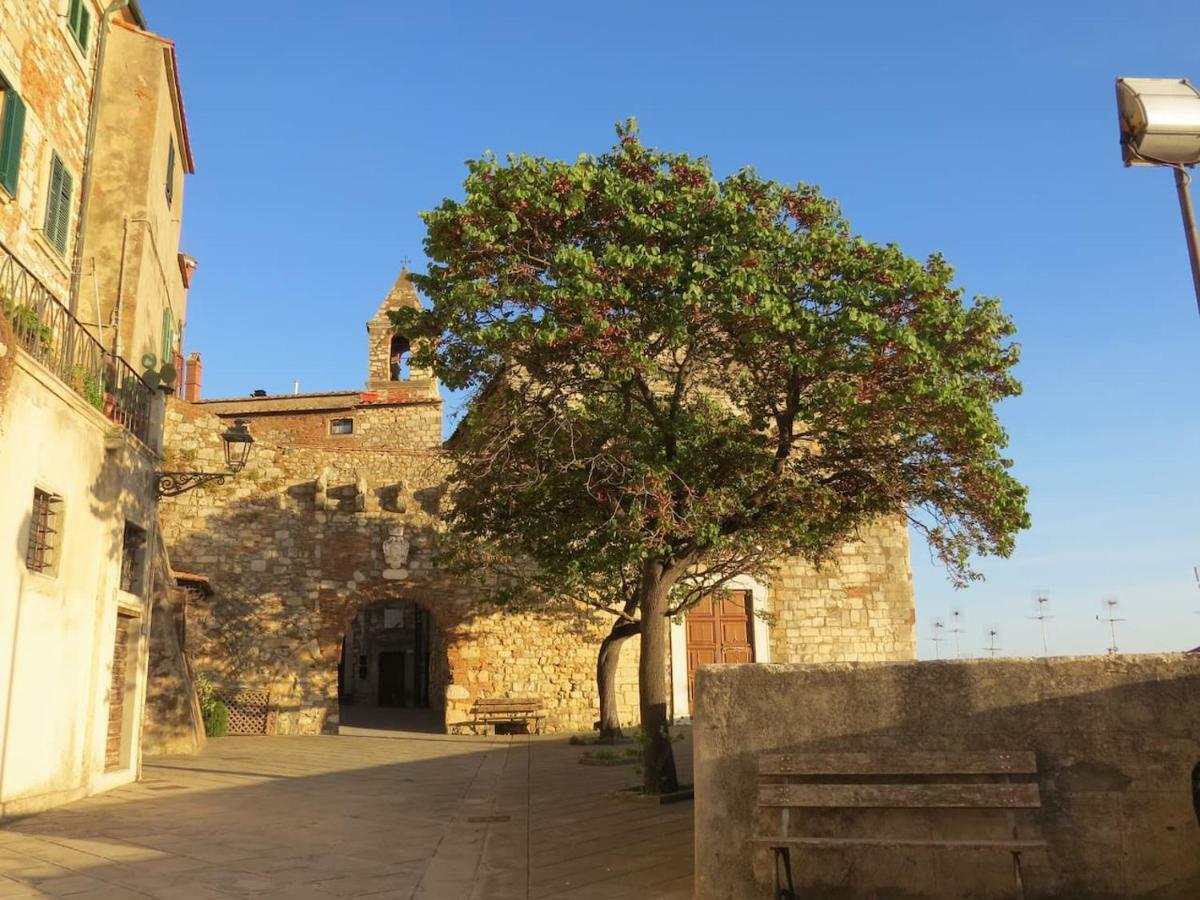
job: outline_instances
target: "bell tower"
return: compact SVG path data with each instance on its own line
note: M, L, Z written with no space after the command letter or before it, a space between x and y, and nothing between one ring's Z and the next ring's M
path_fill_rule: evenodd
M415 287L410 281L408 269L404 267L391 290L373 318L366 323L368 335L368 378L366 384L368 390L388 395L401 394L406 398L439 398L438 385L431 371L410 366L412 345L409 337L396 333L388 312L404 308L422 309Z

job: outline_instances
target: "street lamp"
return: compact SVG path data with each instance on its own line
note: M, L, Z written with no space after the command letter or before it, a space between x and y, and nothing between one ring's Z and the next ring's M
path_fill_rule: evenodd
M247 419L235 419L235 423L222 434L223 447L227 467L235 474L244 467L252 444L254 440L250 433Z
M237 474L244 467L254 440L250 433L247 420L237 418L233 424L221 434L227 472L195 472L163 471L155 473L156 482L155 493L157 498L176 496L201 485L211 483L224 484L226 478Z
M1185 79L1153 78L1117 78L1116 86L1122 153L1125 166L1168 166L1173 168L1187 243L1197 303L1200 309L1200 241L1189 189L1190 176L1185 169L1200 163L1200 91Z

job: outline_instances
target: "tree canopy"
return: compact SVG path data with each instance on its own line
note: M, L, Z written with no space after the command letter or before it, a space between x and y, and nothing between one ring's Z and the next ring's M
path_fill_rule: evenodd
M1019 391L1013 326L993 297L967 301L940 255L922 262L854 234L834 203L813 187L767 181L748 168L718 180L705 159L645 147L631 122L618 128L618 144L600 157L580 156L574 163L527 156L472 160L463 196L426 213L428 273L414 278L433 308L394 313L396 327L415 341L413 365L429 367L450 387L474 392L452 449L450 525L476 552L522 561L533 583L552 598L587 600L637 624L641 726L645 730L644 790L671 790L677 782L670 744L666 683L666 619L740 572L757 573L788 554L819 561L881 516L908 516L959 585L973 577L973 554L1010 554L1016 532L1027 526L1026 491L1010 474L996 404Z
M1010 554L1016 532L1028 524L1024 489L1010 474L995 404L1019 392L1013 326L993 297L966 301L943 257L922 261L854 235L834 203L813 187L765 181L748 168L718 180L705 159L647 148L628 122L610 152L569 162L526 156L472 160L463 196L426 213L429 272L413 279L432 302L432 310L396 313L398 328L418 340L414 363L431 366L448 387L475 390L456 444L452 523L457 532L520 552L570 592L592 579L635 570L648 557L702 566L798 554L817 561L875 516L906 513L959 585L973 577L972 554Z

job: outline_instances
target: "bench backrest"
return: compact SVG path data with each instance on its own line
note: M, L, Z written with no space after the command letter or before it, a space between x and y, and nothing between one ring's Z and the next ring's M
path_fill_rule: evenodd
M840 753L765 754L759 758L759 776L783 777L783 783L759 782L757 803L761 807L790 808L1040 808L1040 791L1036 781L1037 767L1033 751L935 752L880 752ZM981 777L1006 779L986 781Z
M473 708L480 712L538 712L542 705L539 699L506 698L496 698L492 699L478 699L474 701Z

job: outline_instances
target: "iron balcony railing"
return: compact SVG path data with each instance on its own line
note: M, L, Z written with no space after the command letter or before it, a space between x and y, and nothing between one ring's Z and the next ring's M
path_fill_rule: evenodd
M123 427L145 444L150 446L150 425L153 393L143 380L123 359L108 352L49 290L42 282L20 263L6 246L0 243L0 313L10 322L18 342L26 351L109 419Z

